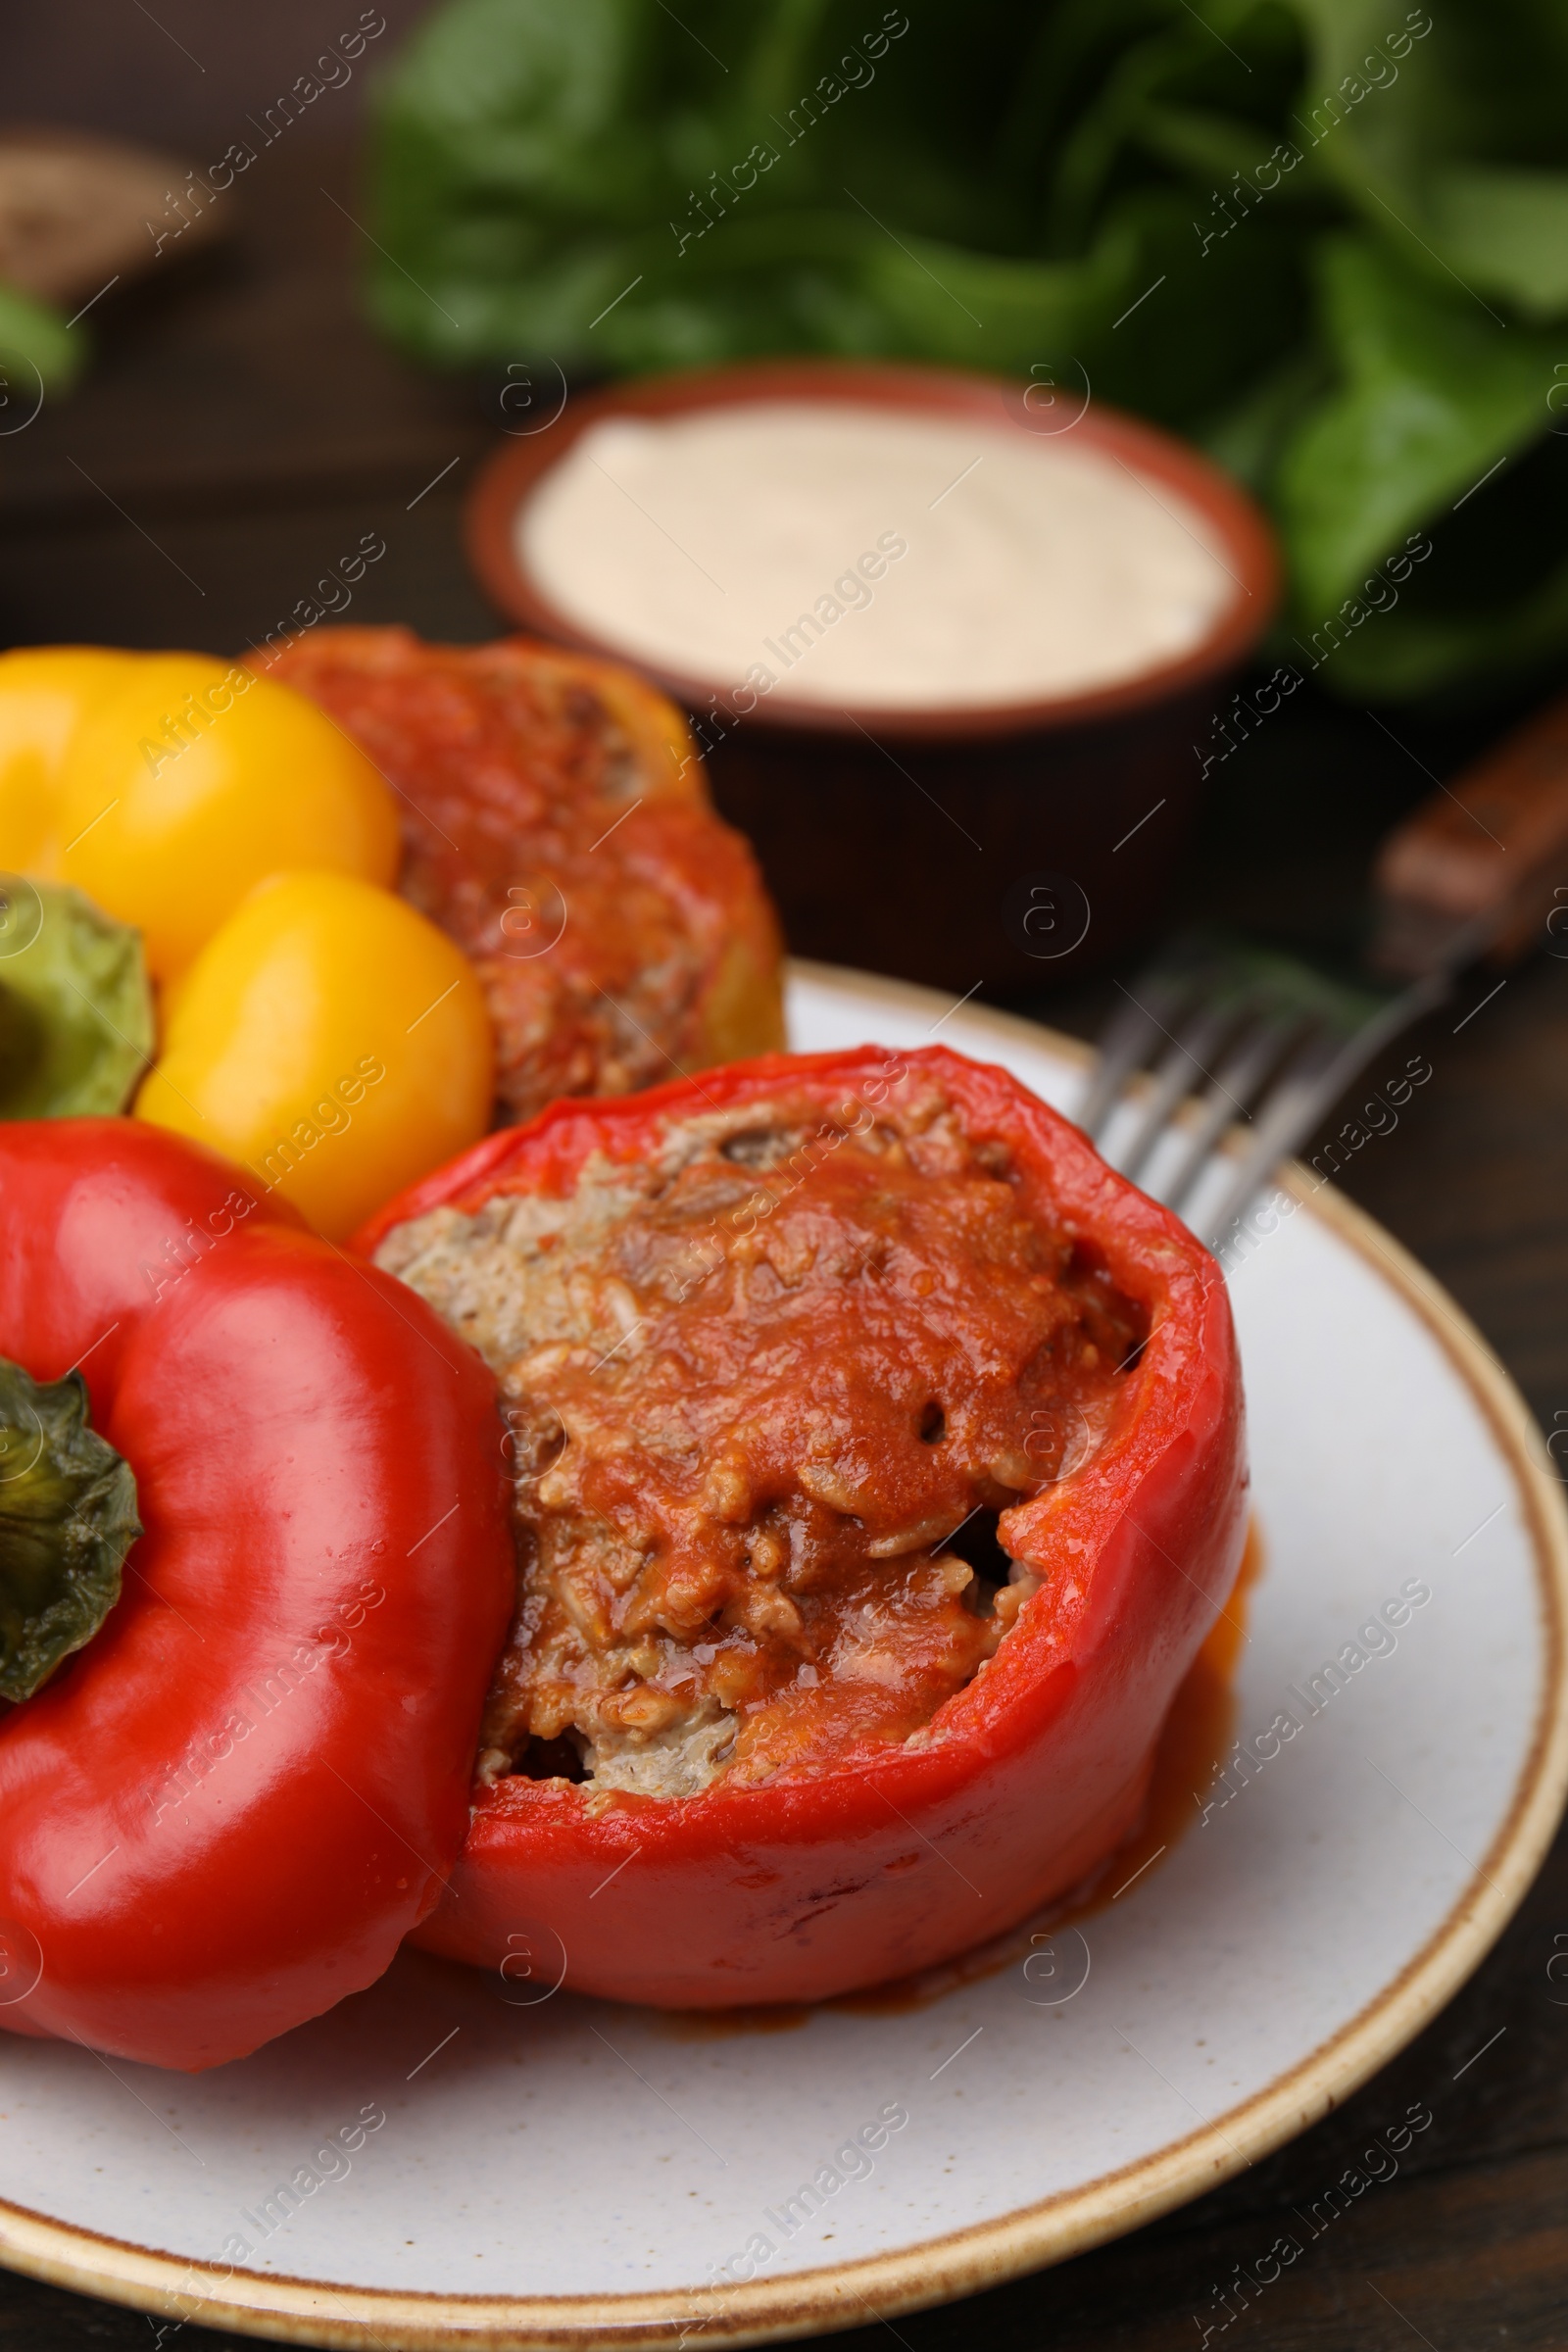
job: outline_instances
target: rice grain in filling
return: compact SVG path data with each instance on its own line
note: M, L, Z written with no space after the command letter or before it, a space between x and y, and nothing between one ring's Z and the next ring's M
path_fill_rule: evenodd
M923 1079L870 1124L854 1104L838 1119L792 1101L666 1121L658 1153L631 1166L592 1157L567 1198L502 1190L471 1214L444 1206L393 1229L375 1253L483 1354L499 1378L514 1462L518 1609L485 1710L480 1771L586 1778L596 1790L680 1798L713 1783L830 1768L850 1750L911 1739L993 1653L1040 1579L996 1548L995 1516L1085 1458L1107 1430L1144 1330L1139 1311L1069 1240L1024 1213L1003 1152L970 1143L940 1091Z

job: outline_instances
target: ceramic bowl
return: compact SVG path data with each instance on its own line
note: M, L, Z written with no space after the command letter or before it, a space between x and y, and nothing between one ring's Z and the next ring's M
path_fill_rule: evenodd
M1070 403L1036 384L904 365L783 361L683 372L614 385L567 402L553 422L504 443L478 477L466 514L468 556L490 598L524 628L583 650L625 660L625 648L588 630L551 602L520 550L519 513L583 432L608 417L660 417L745 403L830 403L1072 438L1124 466L1169 514L1196 511L1234 587L1189 651L1089 691L1031 700L912 710L868 704L826 707L774 694L738 716L723 681L690 670L655 669L662 685L695 715L717 807L754 841L795 952L960 989L1028 992L1135 944L1155 925L1199 800L1202 761L1195 749L1219 699L1269 622L1278 594L1279 566L1270 528L1252 501L1198 452L1167 433L1093 401Z

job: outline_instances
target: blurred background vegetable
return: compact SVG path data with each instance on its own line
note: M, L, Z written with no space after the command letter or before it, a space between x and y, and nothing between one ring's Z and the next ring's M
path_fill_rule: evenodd
M0 279L0 418L8 430L18 428L45 396L69 391L90 355L90 337L79 333L73 342L66 318L51 305Z
M57 810L61 773L69 746L83 717L126 678L137 657L129 653L98 647L45 646L12 650L0 656L0 865L44 875L58 868Z
M0 438L24 427L43 401L71 391L92 356L92 330L84 315L109 288L144 276L172 235L181 239L181 259L221 233L222 224L198 202L172 210L175 188L188 195L193 178L170 154L116 138L12 122L0 129Z
M1282 645L1342 617L1325 682L1349 695L1407 696L1532 665L1568 639L1568 13L1552 0L1450 0L1437 20L1396 0L1062 0L884 9L861 0L694 0L677 15L654 0L454 0L414 31L381 91L372 165L379 256L369 257L369 298L384 328L428 362L512 368L518 413L542 401L546 360L573 378L789 350L907 356L1031 376L1068 428L1086 388L1196 436L1267 499L1288 547L1294 599ZM1438 552L1390 604L1373 575L1412 533L1431 534ZM1376 629L1358 630L1368 597L1385 605Z

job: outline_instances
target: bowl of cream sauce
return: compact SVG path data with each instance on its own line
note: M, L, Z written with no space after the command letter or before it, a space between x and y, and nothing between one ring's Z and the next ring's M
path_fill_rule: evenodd
M953 986L1027 991L1118 951L1157 921L1160 893L1197 803L1207 715L1273 614L1279 568L1268 525L1246 494L1195 450L1152 425L1050 388L910 366L791 361L694 371L619 384L571 401L546 429L508 440L480 476L467 511L469 556L491 597L526 627L650 672L688 709L717 807L752 836L796 951Z

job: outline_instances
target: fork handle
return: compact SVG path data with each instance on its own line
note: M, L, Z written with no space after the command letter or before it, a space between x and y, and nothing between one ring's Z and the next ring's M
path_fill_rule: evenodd
M1568 697L1548 706L1427 800L1384 840L1374 864L1375 925L1370 956L1384 971L1419 978L1484 950L1493 961L1513 961L1546 930L1568 947Z

